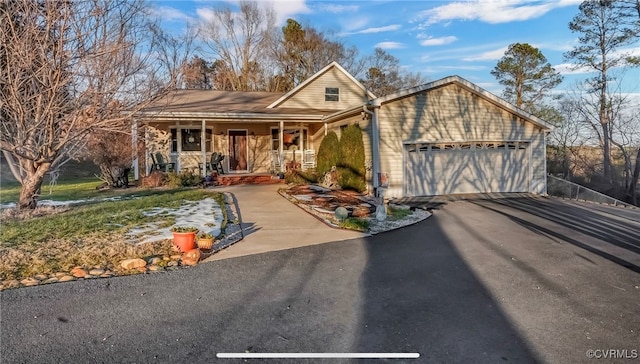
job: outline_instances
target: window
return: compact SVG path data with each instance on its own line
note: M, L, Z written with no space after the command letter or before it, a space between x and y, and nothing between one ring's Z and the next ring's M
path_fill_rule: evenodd
M283 134L283 146L284 150L288 150L299 149L301 146L301 134L305 137L303 141L305 146L309 145L308 144L308 138L306 129L284 129ZM279 128L275 127L272 127L271 130L272 150L279 150Z
M339 101L339 88L332 88L328 87L326 88L325 89L325 101L335 102Z
M177 152L178 140L177 138L178 130L180 130L181 136L181 151L201 151L201 129L171 129L171 152ZM211 152L212 129L206 129L205 134L205 143L206 151Z

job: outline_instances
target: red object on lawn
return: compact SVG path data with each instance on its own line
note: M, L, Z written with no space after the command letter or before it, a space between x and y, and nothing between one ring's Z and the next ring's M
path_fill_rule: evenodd
M196 232L173 232L173 237L174 243L179 250L184 253L195 248L195 242Z

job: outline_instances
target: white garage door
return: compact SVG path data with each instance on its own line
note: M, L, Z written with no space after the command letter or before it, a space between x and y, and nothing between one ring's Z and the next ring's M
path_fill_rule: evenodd
M451 143L445 144L433 143L423 144L412 144L406 146L406 159L404 180L406 194L410 196L500 192L528 192L530 179L528 143L522 142L483 142L479 143Z

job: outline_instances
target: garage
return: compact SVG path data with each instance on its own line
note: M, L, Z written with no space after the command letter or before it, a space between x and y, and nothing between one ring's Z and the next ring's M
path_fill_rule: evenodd
M409 196L418 196L475 193L522 192L529 192L531 179L529 142L521 141L482 141L484 142L428 143L405 143L404 195Z

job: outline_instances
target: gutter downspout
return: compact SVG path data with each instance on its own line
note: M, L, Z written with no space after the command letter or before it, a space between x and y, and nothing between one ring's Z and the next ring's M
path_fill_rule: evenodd
M363 105L363 111L371 117L372 142L372 183L374 190L374 196L379 198L379 181L380 167L379 144L378 116L377 110L378 112L379 105ZM373 108L373 112L369 110L369 106Z
M372 142L372 174L374 193L374 197L378 200L378 204L376 208L376 218L378 221L382 221L386 220L386 208L384 204L384 199L383 190L380 186L380 175L381 171L379 149L380 142L378 120L378 112L380 105L374 102L373 104L363 105L363 111L367 114L371 116ZM373 108L373 112L368 109Z

